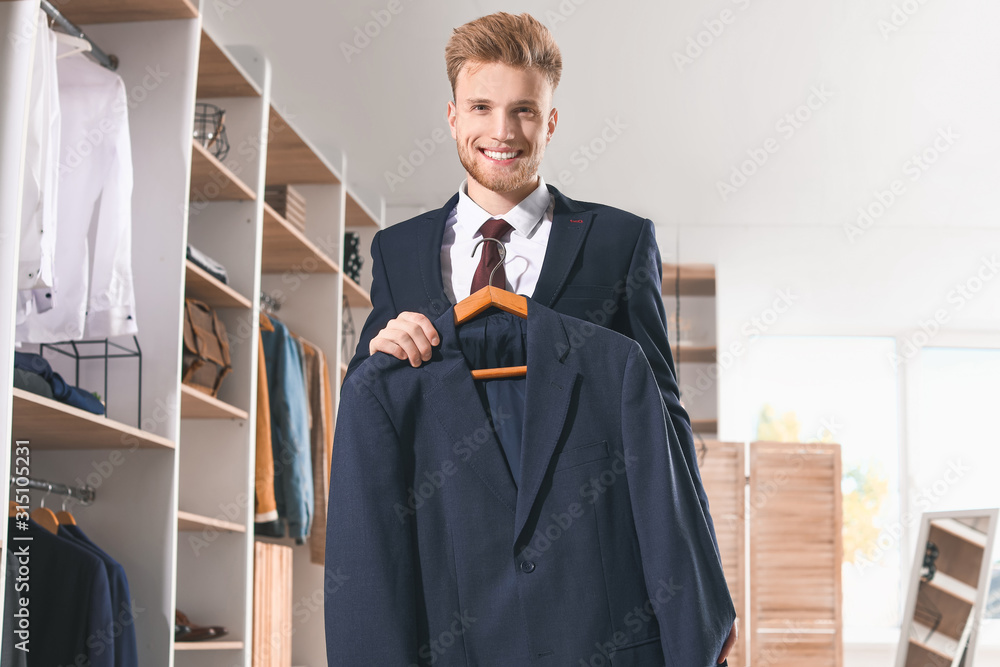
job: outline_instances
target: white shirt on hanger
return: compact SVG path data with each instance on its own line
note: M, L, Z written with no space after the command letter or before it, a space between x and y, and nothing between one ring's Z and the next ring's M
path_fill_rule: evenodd
M57 42L55 34L48 29L47 16L43 10L39 10L29 102L23 188L22 212L19 248L17 322L21 324L30 312L40 312L51 308L55 258L58 193L58 173L61 120L57 70Z
M548 190L543 179L539 174L537 188L506 214L493 216L479 206L467 193L467 179L463 180L459 189L459 202L446 220L442 241L441 260L443 285L449 299L455 304L470 295L473 277L480 260L482 245L471 255L476 244L482 237L478 229L490 218L501 218L514 227L504 244L506 249L504 268L509 291L532 297L541 270L553 218L554 197Z
M50 311L30 315L17 328L16 337L19 342L39 343L130 335L137 332L131 264L131 198L133 181L127 98L124 84L119 76L78 54L57 61L61 112L61 141L59 169L58 228L55 257L55 303Z

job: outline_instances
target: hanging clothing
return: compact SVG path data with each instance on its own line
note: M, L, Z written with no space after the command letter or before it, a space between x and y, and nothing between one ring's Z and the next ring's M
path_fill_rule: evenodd
M332 436L334 425L332 418L332 399L325 354L319 348L299 338L302 350L310 419L310 443L314 496L314 501L312 527L309 533L310 561L321 566L324 562L326 533L326 514L329 490L329 463L332 447Z
M714 667L736 615L698 489L644 353L636 341L597 325L556 312L529 298L527 321L505 313L510 325L480 328L487 337L495 328L508 341L524 340L523 357L527 362L522 420L515 406L490 397L487 410L470 372L469 356L450 307L433 322L442 342L419 369L380 352L363 362L343 387L332 460L326 558L326 580L338 579L337 591L324 599L327 652L330 666L403 664L492 667L590 664L596 646L603 662L618 665ZM497 441L507 421L520 436L520 452ZM486 340L479 349L494 350L495 341ZM439 640L443 635L453 638L453 649ZM521 468L516 485L511 467Z
M131 201L133 182L131 150L128 122L128 102L124 84L118 75L77 54L58 60L59 101L61 118L58 185L57 236L55 243L54 284L51 292L53 304L47 311L27 314L16 330L16 341L35 343L110 337L137 333L131 260Z
M57 535L85 549L99 558L104 563L108 577L112 610L112 623L106 629L102 638L109 638L114 646L114 667L139 667L137 645L135 631L135 613L133 609L127 578L123 567L91 540L78 525L66 525L60 524Z
M56 232L58 193L58 177L61 119L56 57L58 46L55 34L49 29L45 12L39 9L29 104L23 187L22 212L18 260L18 292L16 322L21 323L31 312L43 312L51 308L56 244Z
M265 534L278 520L278 515L274 487L275 479L271 435L271 422L266 363L263 345L263 336L258 337L258 360L255 461L255 495L254 518L255 524L261 524L258 529L255 525L255 533ZM273 329L266 315L260 314L262 332L265 325Z
M280 320L270 317L274 332L260 331L264 349L270 408L272 450L275 469L275 499L279 520L270 524L260 524L256 527L262 534L280 537L285 536L284 522L287 522L287 534L299 544L304 544L310 529L314 505L311 463L309 417L305 381L299 344Z
M31 620L28 659L29 667L85 664L95 667L114 667L114 643L107 634L114 620L110 589L105 563L90 551L50 532L31 519L23 520L9 519L10 550L16 555L23 544L30 544L29 616ZM3 620L5 624L13 622L15 618L8 616ZM14 539L23 536L32 538L30 542Z

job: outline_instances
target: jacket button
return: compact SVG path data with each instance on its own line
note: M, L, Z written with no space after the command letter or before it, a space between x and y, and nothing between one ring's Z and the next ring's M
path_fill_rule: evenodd
M520 567L523 573L531 573L535 568L535 564L531 561L526 560L521 562Z

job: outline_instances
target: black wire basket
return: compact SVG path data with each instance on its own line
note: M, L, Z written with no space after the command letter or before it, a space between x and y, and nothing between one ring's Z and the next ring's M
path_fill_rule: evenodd
M230 148L225 129L225 111L214 104L198 102L196 105L194 127L194 137L202 146L211 151L217 159L224 160L228 154Z

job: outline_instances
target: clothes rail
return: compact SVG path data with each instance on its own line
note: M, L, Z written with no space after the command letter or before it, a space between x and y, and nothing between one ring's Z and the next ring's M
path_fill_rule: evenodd
M119 63L117 56L105 53L102 49L77 26L69 20L47 0L40 0L43 11L57 24L70 35L83 39L90 44L91 50L86 53L102 66L112 71L116 71Z
M57 494L77 499L84 506L91 505L96 498L96 493L94 488L87 485L80 487L75 487L22 476L18 477L12 476L10 481L12 485L22 489L26 488L46 491Z

